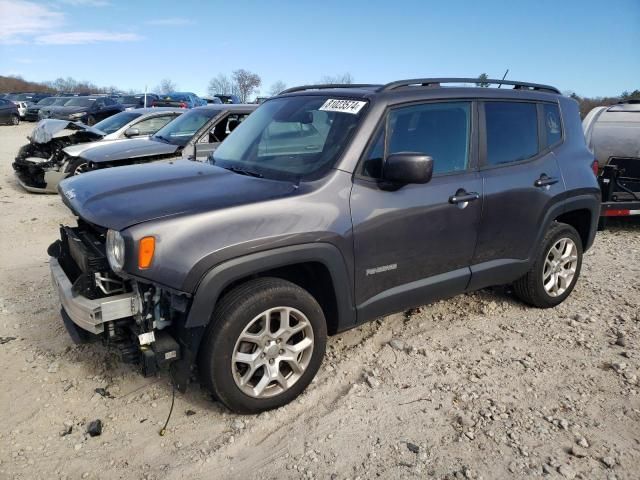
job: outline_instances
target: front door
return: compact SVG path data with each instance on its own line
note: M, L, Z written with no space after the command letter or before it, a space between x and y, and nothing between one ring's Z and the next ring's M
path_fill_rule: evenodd
M356 305L360 322L465 291L470 277L470 264L475 246L482 205L482 181L475 168L474 109L472 102L457 101L421 104L392 108L357 172L351 196L351 209L354 232L355 282ZM394 190L386 189L380 181L384 157L397 152L417 152L432 156L435 174L429 183L422 185L406 185Z

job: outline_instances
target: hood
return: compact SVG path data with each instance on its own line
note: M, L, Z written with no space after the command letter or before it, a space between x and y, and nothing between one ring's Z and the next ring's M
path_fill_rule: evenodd
M297 186L290 182L264 179L240 175L209 164L185 160L163 163L163 162L106 169L68 178L61 183L59 189L65 203L80 217L94 224L112 229L121 230L139 223L163 217L217 210L237 206L250 204L291 195L297 191Z
M89 111L91 107L83 107L71 106L69 107L64 106L60 107L57 107L51 112L55 115L66 116L77 113L85 113Z
M110 139L106 137L96 142L90 142L71 145L63 149L63 152L67 155L71 157L78 157L82 155L89 149L94 148L108 144L116 142L128 141L130 139L124 138L112 138Z
M97 145L84 153L82 158L88 161L96 163L106 163L120 160L153 156L168 156L177 152L180 147L176 145L171 144L149 138L138 138L134 139L130 139L125 142L117 142Z
M64 120L50 119L43 119L37 124L29 138L34 143L46 143L50 141L54 138L58 138L72 135L80 131L87 132L100 138L104 137L105 133L95 128L83 124L79 122L72 122Z

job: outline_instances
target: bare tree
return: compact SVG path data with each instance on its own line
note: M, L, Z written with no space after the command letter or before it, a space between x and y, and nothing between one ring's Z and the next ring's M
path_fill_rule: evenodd
M272 84L269 90L269 95L271 96L275 96L279 94L281 92L286 89L286 85L283 81L279 80Z
M238 88L238 92L241 102L246 103L255 90L261 85L261 78L256 74L243 69L234 71L232 77Z
M238 95L238 87L233 80L224 74L219 74L210 80L208 87L208 93L212 96L217 94L228 95Z
M319 83L328 84L353 84L353 79L352 75L348 72L343 74L333 75L326 75L321 78Z
M489 87L490 85L491 84L487 82L488 78L488 75L485 73L481 73L478 77L478 82L476 82L476 86L481 87Z
M171 80L167 78L165 78L161 80L159 85L155 88L155 90L158 94L165 95L172 92L176 91L177 87L177 85Z

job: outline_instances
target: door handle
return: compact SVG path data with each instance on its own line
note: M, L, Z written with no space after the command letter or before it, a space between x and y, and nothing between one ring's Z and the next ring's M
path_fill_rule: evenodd
M467 192L463 189L459 189L453 196L449 197L449 203L458 205L461 204L465 204L469 202L477 200L481 196L476 192Z
M534 183L534 186L539 187L547 187L556 184L559 180L556 178L547 176L547 175L543 173Z

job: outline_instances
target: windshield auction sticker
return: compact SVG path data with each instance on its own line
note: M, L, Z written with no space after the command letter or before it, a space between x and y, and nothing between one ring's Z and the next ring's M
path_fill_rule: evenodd
M321 111L337 112L354 114L358 114L361 109L365 106L367 102L363 101L350 100L338 99L329 99L318 109Z

